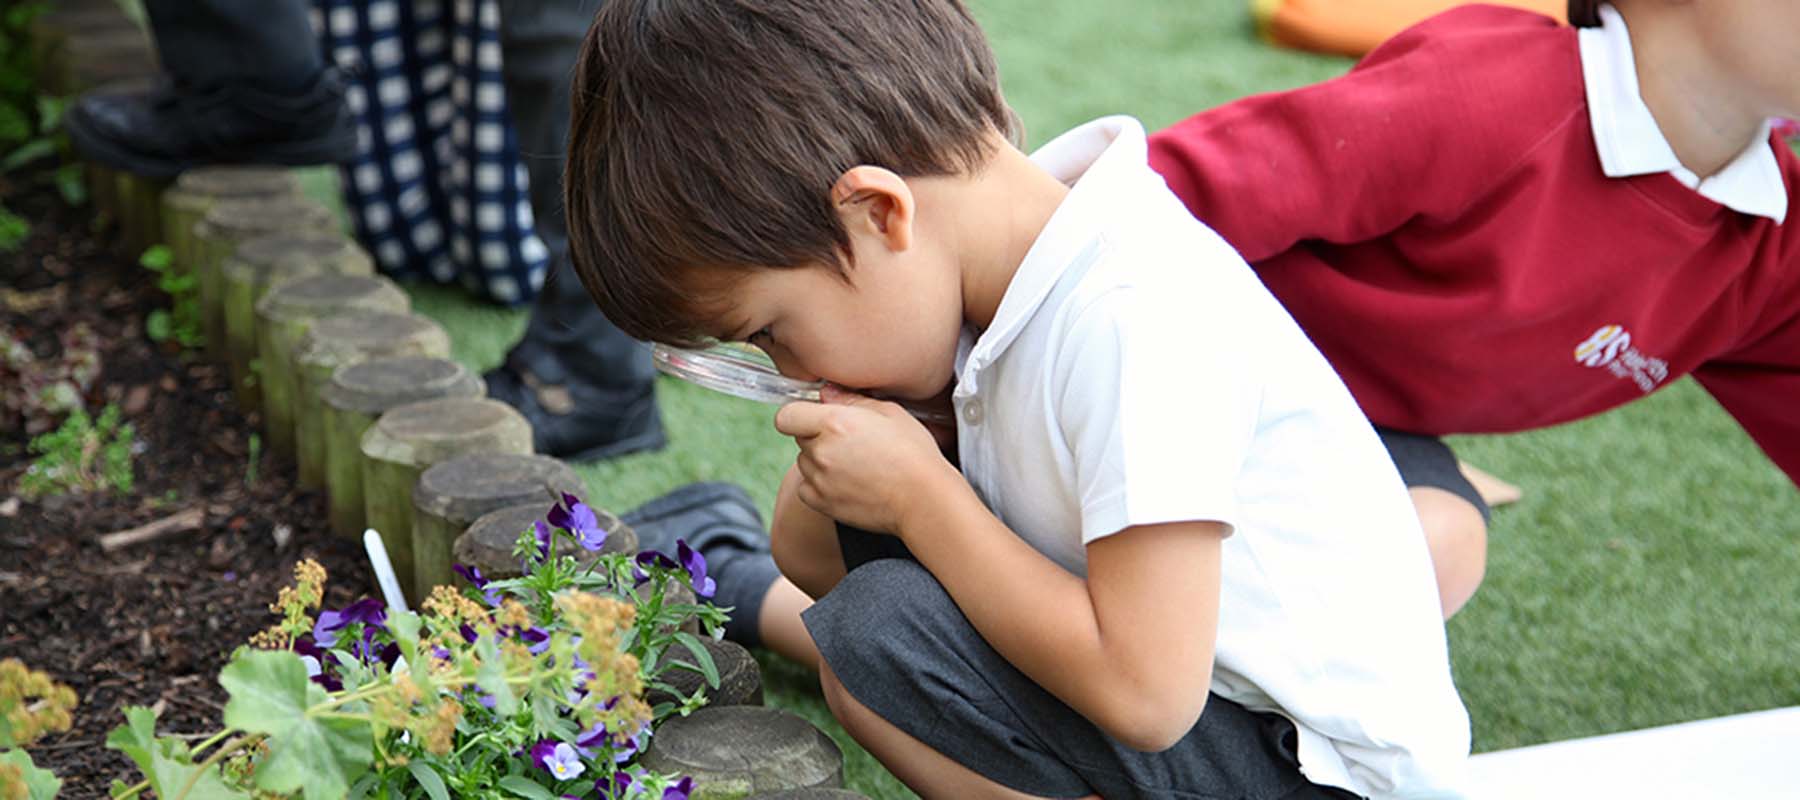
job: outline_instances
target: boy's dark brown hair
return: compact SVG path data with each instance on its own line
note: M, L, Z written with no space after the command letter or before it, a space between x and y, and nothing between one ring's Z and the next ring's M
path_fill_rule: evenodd
M1568 20L1571 25L1582 28L1593 27L1600 27L1601 23L1598 14L1598 9L1605 0L1568 0Z
M850 242L828 192L846 169L868 163L911 177L969 173L987 160L995 133L1014 139L1016 120L1003 100L992 51L960 0L607 0L586 36L575 72L565 189L570 255L576 272L608 318L635 338L690 345L704 338L698 319L729 296L696 290L693 269L817 266L843 270Z

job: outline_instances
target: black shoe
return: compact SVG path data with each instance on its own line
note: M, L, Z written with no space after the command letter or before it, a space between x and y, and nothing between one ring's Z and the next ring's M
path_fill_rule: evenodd
M622 393L580 383L550 384L539 381L530 371L508 364L484 374L488 396L513 406L532 424L535 452L571 461L600 460L640 451L661 449L667 442L652 386L634 392Z
M708 482L684 485L619 516L637 534L640 550L655 550L675 558L679 539L706 558L708 575L716 581L717 589L711 601L718 606L732 608L725 636L748 647L760 645L758 618L763 599L779 576L760 514L745 491L732 483Z
M90 92L77 99L63 120L73 145L83 157L116 169L154 178L170 178L190 168L206 164L237 163L301 166L345 163L355 158L357 141L355 121L345 101L343 83L335 71L328 69L297 95L280 95L241 85L222 85L203 90L166 81L149 90L130 92Z

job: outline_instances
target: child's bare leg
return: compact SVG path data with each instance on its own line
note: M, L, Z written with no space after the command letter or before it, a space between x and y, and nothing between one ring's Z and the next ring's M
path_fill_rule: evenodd
M1438 585L1443 615L1447 619L1463 606L1477 590L1485 574L1486 550L1486 523L1480 511L1467 500L1451 492L1433 487L1413 487L1410 492L1425 533Z
M763 645L778 654L814 670L818 670L820 658L816 645L802 623L800 614L814 603L812 598L783 576L770 586L760 608L758 623Z
M799 475L796 468L790 468L779 489L770 525L771 550L776 564L788 581L812 598L822 597L844 577L845 569L835 522L807 506L797 497ZM761 618L784 626L788 620L772 620L766 612ZM798 625L797 612L797 608L793 624Z
M910 788L925 798L993 798L1005 800L1019 800L1035 797L1015 791L988 779L920 742L858 702L838 681L827 665L821 662L819 666L823 694L833 714L850 734L891 772Z

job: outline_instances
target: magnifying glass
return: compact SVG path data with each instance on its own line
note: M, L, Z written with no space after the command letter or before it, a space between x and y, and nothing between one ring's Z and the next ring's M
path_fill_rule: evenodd
M692 350L656 344L652 347L653 362L660 372L736 397L777 405L795 401L819 402L824 381L800 381L781 375L771 360L761 350L740 345L723 343L703 350ZM907 407L908 412L925 423L951 425L954 421L949 414Z

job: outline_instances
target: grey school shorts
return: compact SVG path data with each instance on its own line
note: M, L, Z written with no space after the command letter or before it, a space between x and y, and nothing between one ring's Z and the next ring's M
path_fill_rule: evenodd
M1253 712L1214 694L1196 725L1174 748L1158 753L1143 753L1118 742L1014 668L977 633L939 583L892 538L839 527L850 571L833 591L804 613L803 619L827 664L856 700L919 741L993 781L1033 796L1067 798L1098 794L1104 798L1204 798L1283 799L1353 797L1350 793L1309 783L1298 771L1293 724L1277 714Z

